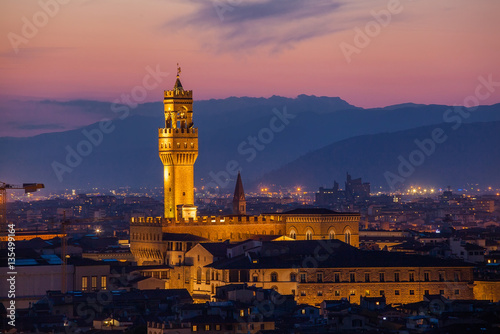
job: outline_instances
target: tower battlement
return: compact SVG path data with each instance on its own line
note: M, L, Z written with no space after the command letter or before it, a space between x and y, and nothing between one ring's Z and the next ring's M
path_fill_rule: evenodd
M184 133L186 136L184 137L190 137L190 135L197 135L198 133L198 129L196 128L159 128L159 136L160 138L164 137L168 137L173 134L176 134L176 137L181 137Z
M181 98L192 99L193 95L192 90L190 90L186 91L186 90L175 89L173 90L164 90L164 99Z
M194 219L193 218L185 219L181 217L178 219L158 217L131 217L131 225L160 226L170 226L174 225L178 226L183 225L189 226L196 225L211 225L244 224L266 224L280 222L282 221L282 217L273 215L261 215L257 216L199 216Z

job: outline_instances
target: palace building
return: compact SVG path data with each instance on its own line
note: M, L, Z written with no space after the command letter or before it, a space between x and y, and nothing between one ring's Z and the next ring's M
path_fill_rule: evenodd
M338 212L319 208L300 208L280 213L265 213L258 215L247 215L245 194L241 175L238 173L232 204L234 214L223 216L199 216L194 202L194 164L198 155L198 130L194 127L193 92L184 90L179 77L180 69L173 89L164 92L165 128L159 128L159 155L164 167L164 217L133 217L130 224L130 247L136 263L144 268L158 288L186 288L196 301L215 300L217 288L230 284L245 284L274 289L283 294L293 295L297 302L316 305L325 300L339 300L344 298L357 303L364 297L385 297L389 303L411 303L421 301L425 295L441 295L451 299L473 299L473 267L460 261L380 251L364 251L359 249L359 214ZM165 275L155 271L159 264Z
M130 230L131 250L139 264L166 264L170 258L169 252L174 251L168 248L169 243L164 237L173 233L191 234L207 241L241 241L256 235L274 235L300 240L336 239L357 247L359 243L359 213L340 213L325 209L298 209L282 213L250 216L246 214L246 201L241 176L238 174L233 201L233 215L223 216L198 216L194 198L194 165L198 155L198 129L194 126L193 95L192 90L184 90L180 80L180 67L173 89L164 91L164 105L165 127L159 129L159 157L164 166L164 217L146 217L132 218Z

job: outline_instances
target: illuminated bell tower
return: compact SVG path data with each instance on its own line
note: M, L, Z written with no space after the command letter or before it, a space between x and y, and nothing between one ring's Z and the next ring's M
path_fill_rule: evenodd
M194 205L194 164L198 155L198 135L197 128L193 128L192 91L183 90L179 77L181 70L178 66L177 77L173 90L168 90L164 91L164 104L165 128L159 128L159 155L164 167L164 214L165 218L175 218L173 219L196 217L196 208Z

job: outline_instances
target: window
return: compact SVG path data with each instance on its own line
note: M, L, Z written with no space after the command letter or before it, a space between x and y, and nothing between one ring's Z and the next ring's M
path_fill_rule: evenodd
M277 282L278 280L278 276L276 272L272 272L274 273L271 273L271 282Z
M335 283L339 283L340 281L340 273L334 273L334 279Z
M87 276L83 276L82 279L82 291L86 291L88 288L88 278Z
M311 231L309 229L306 233L306 240L311 240L313 239L313 235Z
M296 280L296 274L295 273L291 273L290 276L290 280L291 282L295 282Z
M355 273L350 273L350 282L355 282L356 281L355 278Z
M428 290L424 290L424 295L429 295L430 293L430 291Z
M454 292L455 295L459 295L460 293L460 292L457 288Z
M92 276L91 281L91 286L92 290L96 290L97 288L97 276Z
M350 290L350 295L353 296L357 293L356 292L355 290Z
M199 266L197 269L197 284L201 284L202 276L202 270Z
M415 281L414 276L414 272L410 272L409 275L409 280L410 282L414 282Z
M330 240L334 240L335 239L335 235L334 231L330 231L329 234L329 238Z
M381 282L385 282L385 273L381 272L379 275L379 281Z
M369 273L365 273L365 282L370 282L370 274Z
M365 296L370 296L370 290L365 290Z
M397 271L394 275L394 280L395 282L399 282L400 280L400 273L398 272Z
M385 295L385 291L384 290L380 290L379 293L380 296L384 296Z
M429 282L430 280L430 274L429 272L425 272L424 275L424 281Z
M458 272L455 272L454 275L454 281L457 282L460 280L460 276Z
M306 296L306 292L305 291L301 291L300 294L302 296Z
M335 290L335 296L340 296L340 290Z
M444 273L443 272L439 272L439 281L442 282L445 280L444 277Z
M100 285L102 290L106 290L107 288L107 277L105 276L101 276L101 285Z
M252 277L252 281L254 282L258 282L258 275L254 274Z
M344 235L345 239L345 243L349 244L350 246L351 242L351 235L350 231L346 231Z
M215 325L215 330L220 331L221 330L221 326L219 325Z
M208 325L205 325L205 331L210 331L210 325L206 324Z
M440 295L444 295L444 290L440 290Z
M296 233L293 229L290 233L290 238L295 239L296 239Z
M199 331L198 330L198 327L195 325L192 326L192 331L195 332Z
M322 291L318 291L317 294L317 296L323 296L323 292Z
M318 283L322 283L323 281L323 273L317 273L317 281Z
M409 293L409 295L414 295L415 294L414 290L410 290Z
M395 295L398 296L400 295L400 290L395 290Z
M306 273L301 273L300 276L300 281L301 283L305 283L307 281L306 276L307 278Z
M210 269L207 269L206 272L206 284L210 284Z

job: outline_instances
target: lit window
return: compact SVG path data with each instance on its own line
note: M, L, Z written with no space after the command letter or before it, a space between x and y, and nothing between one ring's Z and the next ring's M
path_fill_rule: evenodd
M101 288L102 290L106 290L107 288L107 277L105 276L101 276Z
M83 276L82 279L82 291L86 291L88 288L88 278L87 276Z
M351 232L347 230L344 234L345 239L345 243L349 244L350 246L351 242Z
M192 326L192 331L195 332L199 331L198 330L198 327L195 325Z
M92 290L96 290L97 288L97 276L92 276L91 280L91 284Z

